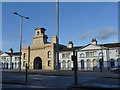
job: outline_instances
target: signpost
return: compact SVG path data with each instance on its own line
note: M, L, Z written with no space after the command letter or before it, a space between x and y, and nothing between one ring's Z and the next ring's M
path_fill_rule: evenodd
M74 49L72 57L73 65L74 69L73 67L74 71L74 80L76 86L77 84L77 52L76 50L76 54L75 56L75 51Z

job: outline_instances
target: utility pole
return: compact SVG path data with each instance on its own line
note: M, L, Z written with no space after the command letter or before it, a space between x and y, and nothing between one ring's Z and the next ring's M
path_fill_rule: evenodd
M59 0L56 0L56 7L57 11L56 9L57 15L57 73L58 75L60 71L59 68Z

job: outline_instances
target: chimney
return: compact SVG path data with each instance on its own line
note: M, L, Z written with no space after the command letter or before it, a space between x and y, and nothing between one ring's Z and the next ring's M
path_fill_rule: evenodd
M91 44L93 45L97 45L97 42L95 38L93 39L92 40Z
M68 48L73 48L73 45L72 41L69 41L68 46Z
M11 47L9 50L9 53L13 53L13 49Z
M52 43L57 43L57 36L52 36Z

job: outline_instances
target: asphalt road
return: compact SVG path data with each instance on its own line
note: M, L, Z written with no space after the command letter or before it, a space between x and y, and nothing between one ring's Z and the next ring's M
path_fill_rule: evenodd
M20 73L21 72L15 71L2 71L2 79L3 85L2 83L2 88L68 88L74 86L74 76L73 71L61 71L59 76L55 71L29 71L28 76L28 82L26 86L25 77L25 73L24 71ZM120 85L120 79L117 79L120 75L115 73L107 72L78 72L78 86L81 85L83 85L87 87L89 86L102 87L119 87ZM104 78L105 77L107 78Z

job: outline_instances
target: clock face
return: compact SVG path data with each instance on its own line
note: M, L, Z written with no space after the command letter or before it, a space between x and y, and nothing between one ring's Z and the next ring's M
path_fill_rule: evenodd
M39 41L37 41L37 44L39 44Z

